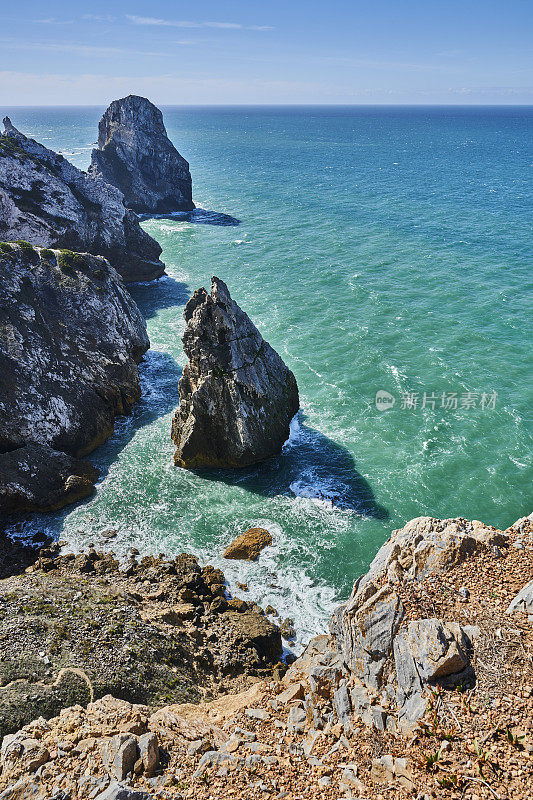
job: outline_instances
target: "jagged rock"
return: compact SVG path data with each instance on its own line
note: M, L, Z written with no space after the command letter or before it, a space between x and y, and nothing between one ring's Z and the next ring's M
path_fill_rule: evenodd
M514 597L507 609L507 613L511 614L518 611L527 613L532 616L533 612L533 580L532 580L522 588L520 592Z
M95 800L153 800L153 795L138 789L133 789L127 786L114 781L110 785L106 790L95 797Z
M180 403L172 422L172 438L177 447L174 463L187 468L215 467L234 468L254 464L278 453L289 436L290 421L300 407L295 377L279 356L264 339L248 317L232 299L226 285L219 279L213 276L210 295L203 288L197 290L187 304L184 315L187 325L183 338L184 350L189 360L179 382Z
M126 778L127 775L132 772L135 763L137 759L137 740L133 735L125 734L117 734L111 738L103 741L100 746L101 750L103 764L110 775L120 781Z
M253 561L257 560L262 549L267 546L272 544L272 536L266 529L260 528L251 528L233 541L225 550L223 557L227 559L236 559Z
M192 200L192 184L188 162L182 157L168 138L161 111L146 98L131 95L112 102L100 121L98 129L98 149L93 150L89 174L105 181L121 190L124 195L126 205L138 213L160 213L176 211L191 211L194 207Z
M88 176L61 156L33 140L26 137L12 125L7 116L4 120L5 131L0 137L0 240L25 240L34 245L50 248L67 248L74 251L85 251L106 257L126 281L145 281L160 277L164 272L164 265L159 259L161 248L158 243L143 231L134 212L125 208L123 194L114 187Z
M89 494L98 474L92 468L61 453L77 458L91 451L113 432L115 415L127 413L140 394L137 364L149 346L145 322L118 274L104 258L91 255L41 249L24 244L0 244L0 307L2 318L0 330L0 454L0 471L6 482L0 496L2 505L8 509L55 508Z
M14 779L19 777L25 773L35 772L39 767L47 762L50 758L49 751L37 740L28 736L22 731L16 734L5 736L3 740L0 755L0 764L2 768L2 777Z
M0 508L6 512L51 511L89 496L94 490L94 485L99 475L98 470L87 461L76 459L64 453L54 450L48 446L31 443L15 450L0 454Z

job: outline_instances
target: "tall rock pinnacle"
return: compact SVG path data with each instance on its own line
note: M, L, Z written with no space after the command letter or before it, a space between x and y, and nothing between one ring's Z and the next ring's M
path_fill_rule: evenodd
M192 184L188 162L181 156L167 136L161 111L147 99L133 94L125 98L113 101L99 122L98 149L93 150L89 173L120 189L124 194L126 205L138 213L162 213L176 211L190 211L195 207L192 198Z
M280 357L264 339L249 318L233 300L224 282L213 276L210 294L203 288L197 290L187 304L184 315L187 324L183 338L184 350L189 360L179 382L180 403L172 421L172 438L177 447L174 463L187 468L217 467L224 468L244 467L278 454L289 435L290 421L299 409L299 396L295 377Z

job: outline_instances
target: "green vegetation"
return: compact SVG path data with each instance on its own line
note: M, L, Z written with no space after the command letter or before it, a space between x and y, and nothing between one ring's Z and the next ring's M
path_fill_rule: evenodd
M63 248L59 253L57 261L59 268L66 272L72 272L76 269L86 269L88 265L86 256Z

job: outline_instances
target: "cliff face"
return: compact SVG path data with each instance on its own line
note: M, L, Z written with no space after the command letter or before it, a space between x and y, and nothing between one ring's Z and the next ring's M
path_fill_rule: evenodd
M295 377L272 347L266 342L248 317L232 299L226 285L214 276L210 295L203 288L197 290L187 304L184 314L187 325L183 338L184 350L189 360L179 382L180 403L172 422L172 438L177 447L175 463L188 468L215 467L230 468L246 466L278 454L289 435L290 422L300 406Z
M0 139L0 240L24 240L38 246L88 252L106 257L127 282L151 280L160 277L164 272L164 265L159 259L162 247L141 229L136 214L125 208L123 195L115 188L88 176L59 155L23 135L5 117L4 122L5 130Z
M19 244L0 244L0 452L0 472L3 479L0 503L6 510L57 507L62 504L61 498L78 499L82 485L74 476L85 482L85 495L91 488L97 474L74 460L92 450L112 433L115 416L126 412L140 395L137 363L149 346L144 320L118 274L104 258L86 254L40 249L23 242ZM29 455L26 446L32 444L33 449Z
M93 150L90 174L119 188L124 194L126 205L138 213L160 213L176 211L188 211L194 208L192 200L192 184L188 162L181 156L167 136L161 111L146 98L131 95L125 98L112 102L99 122L98 149Z

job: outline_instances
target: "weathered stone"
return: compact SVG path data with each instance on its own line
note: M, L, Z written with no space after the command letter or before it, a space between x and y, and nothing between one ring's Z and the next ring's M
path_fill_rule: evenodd
M0 764L2 768L2 778L15 779L26 773L32 773L49 760L50 756L48 749L37 740L30 737L22 731L17 734L5 736L3 740L0 755Z
M205 752L202 756L193 777L200 777L208 768L219 767L224 764L234 764L235 760L233 756L227 752L213 751ZM258 758L260 761L260 756Z
M184 316L187 324L183 338L185 352L189 360L183 371L179 384L180 403L172 422L172 438L177 447L174 463L187 468L217 467L230 468L248 466L279 453L289 434L289 423L300 407L295 377L272 347L266 342L248 317L231 298L227 287L220 279L213 277L210 295L203 288L197 290L186 306Z
M392 755L386 755L372 759L371 774L371 779L377 783L387 783L393 780L394 774L394 760Z
M138 749L144 770L144 774L148 777L152 776L157 768L159 763L159 745L157 735L149 731L138 738Z
M306 720L306 715L305 710L296 706L292 706L289 710L288 719L287 723L289 730L296 732L303 732L305 728Z
M334 707L339 721L345 726L349 725L351 720L351 706L350 697L344 681L340 683L339 688L335 691L333 699L334 701Z
M0 333L0 454L0 466L5 484L1 501L6 508L52 508L89 494L98 474L87 465L53 453L47 447L77 458L92 450L112 433L116 416L127 412L140 395L137 364L149 346L144 320L117 273L105 259L87 254L65 254L61 251L47 251L24 244L0 245L0 306L2 310L2 327Z
M98 132L98 149L93 150L89 174L121 190L124 196L126 205L138 213L162 213L176 211L191 211L194 207L192 200L192 183L188 163L178 152L167 135L161 111L146 98L130 95L110 104L99 123Z
M118 782L112 782L106 790L97 796L94 800L153 800L153 795L138 789L133 789L127 786L119 784Z
M292 684L280 694L276 698L279 703L283 704L287 704L296 700L303 700L305 696L305 688L302 682L297 682Z
M507 614L511 614L515 612L524 612L529 614L533 614L533 579L528 583L527 583L513 599L507 609Z
M267 546L272 544L272 537L268 530L261 528L251 528L234 540L226 549L223 555L224 558L229 559L248 560L253 561L257 560L262 549Z
M134 212L125 208L123 194L110 185L89 176L57 154L19 132L6 116L4 120L5 131L0 138L0 241L23 240L45 248L67 248L74 251L82 251L105 257L127 282L151 280L164 274L164 266L159 260L161 249L158 243L143 231Z
M120 781L125 779L128 774L132 772L135 763L138 757L138 750L137 741L134 736L126 734L118 734L110 739L104 740L100 746L102 758L105 767L110 776Z

